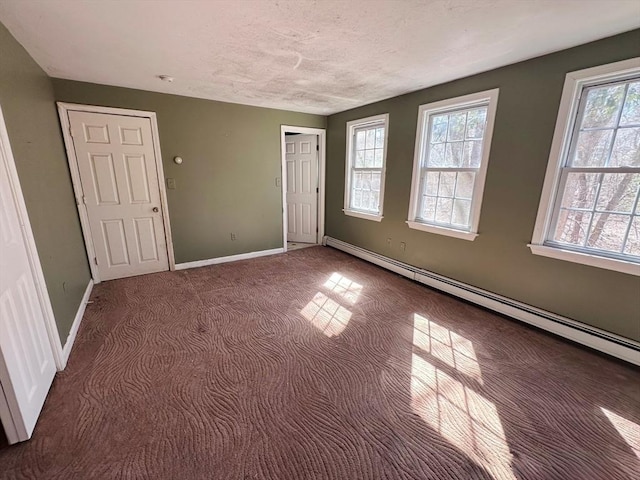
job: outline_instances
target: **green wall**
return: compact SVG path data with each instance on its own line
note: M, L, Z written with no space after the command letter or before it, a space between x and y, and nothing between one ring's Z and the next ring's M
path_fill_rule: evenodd
M328 128L326 234L388 256L636 340L640 340L640 278L624 274L533 255L525 245L530 242L550 148L565 73L640 55L640 30L635 31L330 116L325 117L49 78L0 24L0 97L26 202L60 334L64 342L90 277L54 102L59 101L153 111L157 113L165 176L176 179L177 189L167 190L176 261L180 263L279 247L282 243L281 192L275 181L280 177L280 124ZM473 242L408 229L407 219L418 105L497 87L501 88L479 228L480 236ZM390 113L384 219L379 223L343 215L345 128L347 121L381 113ZM171 161L177 154L185 159L180 167ZM400 252L399 242L406 242L406 252Z
M0 100L23 193L61 340L64 344L88 283L91 278L74 198L66 156L60 130L51 81L4 26L0 23Z
M282 247L282 192L275 179L281 177L280 130L281 124L321 128L326 127L326 117L128 89L57 79L52 79L57 101L152 111L157 113L158 125L165 177L176 179L176 189L167 192L176 263L187 262ZM182 165L176 165L171 159L180 155L184 161ZM236 233L236 241L231 241L231 233Z
M640 340L640 277L534 255L526 246L531 240L565 76L567 72L626 59L640 55L640 29L624 34L351 110L330 116L328 120L326 231L328 235L396 259L635 340ZM409 201L418 105L490 89L497 87L500 91L479 227L479 237L473 242L409 229L406 224ZM383 221L379 223L343 215L346 122L381 113L390 113ZM399 242L406 242L406 252L399 251ZM390 248L386 242L387 237L393 240Z

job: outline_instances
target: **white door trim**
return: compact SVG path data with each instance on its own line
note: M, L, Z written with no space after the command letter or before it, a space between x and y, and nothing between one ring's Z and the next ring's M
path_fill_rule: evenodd
M74 104L62 102L57 102L58 110L74 191L84 238L88 261L94 283L100 283L99 271L93 260L96 256L90 229L87 209L82 200L83 196L78 163L71 133L68 112L73 111L97 113L146 118L150 119L158 178L158 184L160 196L169 265L171 271L175 270L175 259L169 219L169 215L162 158L160 147L156 112L151 112L108 107Z
M0 106L0 156L7 166L12 192L25 241L27 253L37 293L38 301L41 307L57 370L63 370L66 363L64 358L62 346L42 269L21 188L17 171L3 114Z
M282 174L281 178L282 196L283 230L283 246L284 252L287 252L287 212L286 187L287 183L286 154L285 136L286 132L316 135L318 136L319 155L318 156L318 201L317 224L318 230L316 238L316 243L321 244L324 237L325 221L325 187L326 153L326 129L294 126L285 125L281 125L281 168Z

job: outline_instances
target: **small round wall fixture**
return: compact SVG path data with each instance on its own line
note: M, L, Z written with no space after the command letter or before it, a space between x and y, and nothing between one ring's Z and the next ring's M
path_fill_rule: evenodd
M183 163L183 159L179 156L175 156L173 160L176 164L181 165Z
M169 75L158 75L157 77L161 80L170 83L174 81L174 77L173 77Z

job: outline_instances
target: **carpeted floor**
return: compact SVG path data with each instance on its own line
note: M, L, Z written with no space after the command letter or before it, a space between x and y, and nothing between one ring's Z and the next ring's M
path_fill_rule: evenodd
M57 376L32 440L21 445L0 448L0 477L50 479L392 479L632 479L640 469L640 371L434 291L332 249L313 247L275 256L222 265L107 282L96 285L66 371Z

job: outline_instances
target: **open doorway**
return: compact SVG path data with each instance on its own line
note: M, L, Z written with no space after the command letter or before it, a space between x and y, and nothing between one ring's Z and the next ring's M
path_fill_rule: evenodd
M324 129L289 126L281 126L283 214L283 247L285 252L291 249L303 248L307 246L321 244L324 236L325 162L326 133Z

